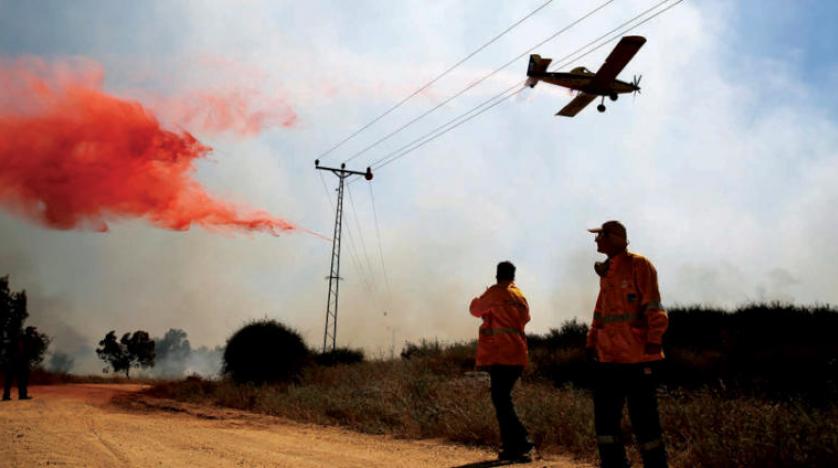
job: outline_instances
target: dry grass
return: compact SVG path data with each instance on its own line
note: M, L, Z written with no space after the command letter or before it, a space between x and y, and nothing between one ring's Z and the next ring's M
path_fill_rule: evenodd
M152 385L166 382L166 380L157 378L135 377L128 379L121 375L116 374L106 375L80 375L50 372L40 368L36 368L31 371L29 381L29 385L55 385L60 384L97 383L118 384L124 383L131 384L147 384ZM0 383L3 379L2 374L0 376Z
M162 383L149 391L153 395L198 403L211 404L276 415L307 422L342 426L367 433L385 433L408 438L439 437L465 444L496 446L498 442L497 429L485 376L455 372L435 372L434 365L419 358L324 368L309 368L301 384L285 386L244 386L225 381L209 381L193 378L178 382ZM661 416L673 466L761 466L834 466L838 456L838 409L835 405L815 410L801 402L776 403L749 397L733 398L706 391L685 391L661 394ZM596 462L592 405L589 392L571 387L556 388L542 381L526 381L515 388L515 398L519 412L540 450L549 453L564 453L589 462ZM632 457L639 464L637 451L629 450Z

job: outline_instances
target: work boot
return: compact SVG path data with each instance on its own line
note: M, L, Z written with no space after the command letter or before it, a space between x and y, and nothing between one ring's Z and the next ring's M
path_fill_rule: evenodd
M606 446L600 445L599 448L601 468L628 468L631 466L627 460L624 447L620 445L615 444L610 446Z
M529 451L525 452L505 450L502 450L498 456L498 460L503 461L507 461L521 463L528 463L532 461L532 457Z
M527 437L522 444L502 449L498 457L499 460L520 462L525 463L532 461L532 457L531 453L534 447L533 442Z
M641 450L641 454L644 464L644 468L666 468L668 467L665 449L663 446L659 446L650 450Z

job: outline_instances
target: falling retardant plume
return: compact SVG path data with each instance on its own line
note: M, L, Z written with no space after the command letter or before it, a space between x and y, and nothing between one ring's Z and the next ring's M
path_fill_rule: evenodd
M297 115L282 98L265 98L252 91L244 90L222 92L198 92L176 99L169 99L161 102L155 107L165 114L172 120L188 128L198 128L207 132L231 132L241 135L248 136L257 134L267 127L279 127L290 128L297 123ZM256 107L257 100L261 105Z
M293 224L260 210L247 209L213 197L193 177L196 161L211 152L211 148L201 143L187 131L165 129L154 114L140 102L118 98L103 91L104 73L98 64L84 60L49 63L39 59L0 60L0 204L4 209L50 228L107 231L109 221L127 218L144 218L156 226L176 230L186 230L195 225L214 231L242 230L267 232L273 234L298 229ZM255 132L267 121L264 113L247 117L246 101L238 100L232 104L234 111L208 121L209 131L223 131L227 125L234 131ZM223 107L223 97L209 100L216 116ZM280 123L286 126L293 124L295 115L291 111ZM187 120L194 121L197 110Z

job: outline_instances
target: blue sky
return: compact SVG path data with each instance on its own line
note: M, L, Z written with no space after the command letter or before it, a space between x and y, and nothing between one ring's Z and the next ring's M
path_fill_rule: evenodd
M540 84L379 171L373 185L389 291L382 274L369 190L362 181L351 186L355 210L348 206L338 343L387 352L395 329L397 350L404 340L473 338L477 325L465 311L469 300L492 281L495 262L508 258L519 265L519 284L533 305L532 331L543 332L575 316L587 322L597 289L592 263L599 258L585 229L612 217L625 221L633 248L657 264L665 303L735 305L756 300L837 303L836 222L828 216L838 201L838 141L835 87L838 79L834 2L701 2L688 0L635 31L649 40L620 77L643 74L643 94L609 103L605 115L588 108L573 120L552 116L570 99L565 91ZM153 93L175 96L196 89L254 89L286 97L300 118L296 128L270 128L251 139L195 133L216 150L195 176L214 194L264 209L321 232L331 232L333 212L312 159L545 1L511 2L74 2L0 1L0 52L5 58L32 55L58 60L81 55L103 64L108 92L128 98ZM146 329L158 336L171 327L185 329L195 344L218 345L242 322L267 315L292 324L314 345L321 341L330 245L311 236L162 231L141 220L115 222L111 233L50 231L0 211L0 259L16 288L26 288L32 297L32 321L58 336L54 345L71 351L111 330ZM336 164L519 54L596 5L557 1L325 159ZM524 58L351 163L362 167L524 78ZM558 59L656 1L618 2L536 51ZM611 48L606 46L577 62L595 70Z

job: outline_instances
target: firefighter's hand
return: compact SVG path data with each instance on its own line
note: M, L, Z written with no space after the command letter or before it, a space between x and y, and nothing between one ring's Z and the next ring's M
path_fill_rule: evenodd
M662 348L661 344L655 343L646 343L644 351L645 354L660 354L662 350Z

